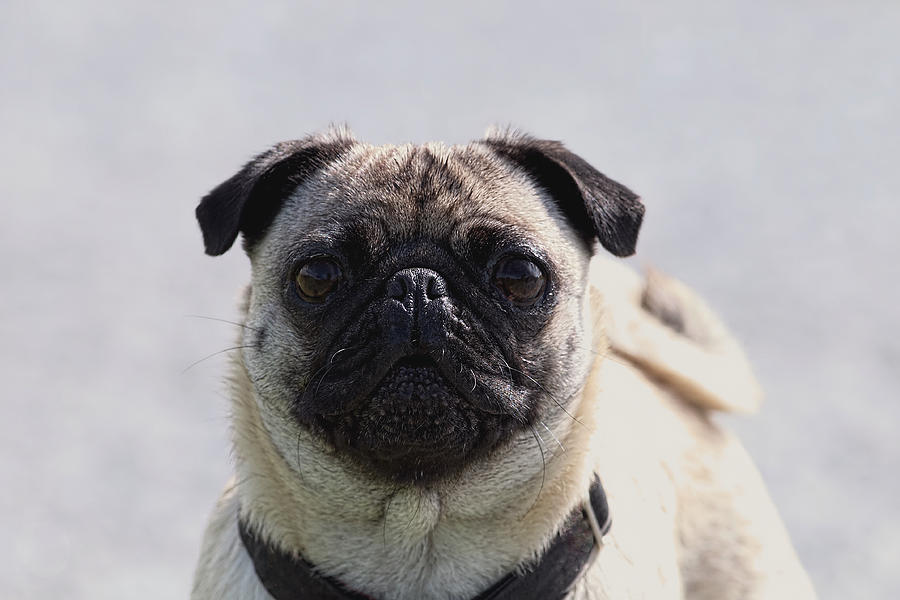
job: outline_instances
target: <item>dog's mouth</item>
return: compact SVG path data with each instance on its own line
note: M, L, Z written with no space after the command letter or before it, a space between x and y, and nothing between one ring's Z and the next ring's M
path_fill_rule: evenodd
M370 402L379 406L399 403L408 406L434 406L444 404L453 396L457 396L432 360L424 355L414 355L400 360L393 366L375 388L370 397Z
M327 428L336 447L347 451L357 459L396 480L426 480L457 470L470 459L473 451L485 445L494 443L497 416L476 409L448 380L434 361L426 355L411 355L398 360L354 411L347 413L325 417Z

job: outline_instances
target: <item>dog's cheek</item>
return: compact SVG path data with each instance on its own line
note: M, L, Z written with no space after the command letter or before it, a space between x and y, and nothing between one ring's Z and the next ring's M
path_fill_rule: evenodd
M278 305L259 303L252 307L244 339L253 339L250 343L245 343L243 354L248 373L261 400L264 404L277 407L283 410L289 408L309 380L309 367L314 357L314 348L299 336L287 317Z
M538 413L549 416L569 410L567 405L578 392L585 381L591 360L590 345L587 340L581 316L580 303L578 298L571 298L567 306L561 306L542 333L542 339L532 346L532 360L539 370L535 378L541 377L542 401Z

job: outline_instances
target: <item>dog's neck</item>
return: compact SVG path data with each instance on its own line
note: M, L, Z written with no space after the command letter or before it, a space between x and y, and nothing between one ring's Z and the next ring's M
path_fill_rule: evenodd
M234 439L238 488L243 518L271 542L289 552L298 552L321 572L354 589L377 596L417 598L447 597L448 590L458 597L472 597L539 551L548 543L572 508L584 498L593 474L591 462L594 415L590 404L574 399L567 414L518 436L503 450L474 466L454 482L427 486L382 484L334 454L318 439L297 431L287 416L263 412L241 361L235 361ZM594 382L588 381L581 395L592 395Z

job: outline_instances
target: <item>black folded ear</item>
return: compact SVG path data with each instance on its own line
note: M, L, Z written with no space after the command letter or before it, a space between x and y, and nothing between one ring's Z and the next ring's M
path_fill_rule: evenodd
M548 192L579 232L591 243L596 237L608 251L617 256L628 256L634 253L639 230L643 219L644 207L637 195L626 187L605 176L557 141L541 140L518 134L502 134L489 137L483 142L499 155L529 174L534 181Z
M231 248L239 232L244 235L245 248L249 248L262 237L284 202L303 181L329 163L336 160L353 145L354 141L348 133L340 132L279 143L251 160L236 174L215 188L202 199L195 212L202 231L206 254L219 255Z

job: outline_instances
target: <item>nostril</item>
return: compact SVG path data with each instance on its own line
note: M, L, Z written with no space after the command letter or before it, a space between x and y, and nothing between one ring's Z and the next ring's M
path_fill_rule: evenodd
M388 297L405 302L413 298L415 302L427 302L447 295L446 284L439 274L429 269L423 268L408 268L395 273L386 284L385 292Z
M426 296L430 299L435 299L446 296L447 292L445 282L436 274L429 275L429 277L426 286Z

